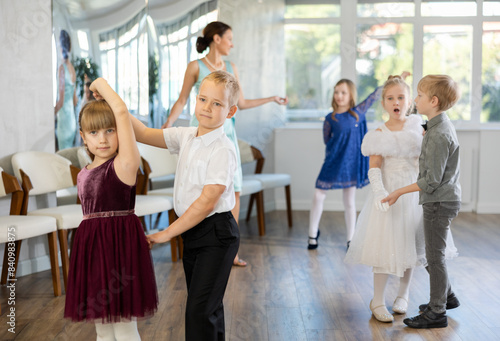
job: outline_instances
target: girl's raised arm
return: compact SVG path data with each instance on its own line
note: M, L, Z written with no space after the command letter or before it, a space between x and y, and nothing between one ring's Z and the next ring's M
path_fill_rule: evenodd
M133 129L129 117L129 113L125 104L118 94L110 87L106 80L102 78L97 78L90 86L90 90L96 93L104 99L110 106L115 117L118 141L118 154L115 159L114 163L117 176L125 183L133 186L136 182L137 171L140 164L140 154L138 150Z

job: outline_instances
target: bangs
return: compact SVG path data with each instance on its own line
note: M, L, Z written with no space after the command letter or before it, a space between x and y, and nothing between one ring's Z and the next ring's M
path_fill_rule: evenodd
M79 116L79 120L80 130L84 132L110 128L116 128L116 123L113 112L108 103L103 100L93 101L89 102L82 108Z

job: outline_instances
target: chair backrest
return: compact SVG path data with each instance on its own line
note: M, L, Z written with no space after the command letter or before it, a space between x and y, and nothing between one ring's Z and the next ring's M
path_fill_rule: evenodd
M177 154L171 154L167 149L154 147L146 144L138 143L138 148L141 155L149 164L150 170L149 178L152 179L175 173L177 165L178 158Z
M0 198L9 195L7 194L12 194L11 200L10 215L19 215L21 212L23 200L23 192L17 178L4 172L0 166L0 171L2 180L0 183Z
M265 159L261 151L246 141L238 139L238 146L240 150L241 163L243 164L252 162L256 160L256 165L255 174L263 173L262 172L264 165Z
M71 161L72 165L81 169L92 162L92 161L90 157L87 153L84 147L78 146L80 147L73 147L60 150L55 153L61 156L62 156Z
M19 152L13 155L12 160L12 164L16 177L23 183L23 190L27 181L31 182L32 188L30 194L35 195L48 193L67 188L72 187L76 184L76 177L79 171L79 168L72 166L69 160L57 154L38 151L28 151L24 152Z

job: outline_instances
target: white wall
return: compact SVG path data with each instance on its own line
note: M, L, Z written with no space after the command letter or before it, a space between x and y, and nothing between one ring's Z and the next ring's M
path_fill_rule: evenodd
M0 45L2 49L0 56L0 64L2 68L2 80L0 84L1 121L0 132L0 165L6 172L13 174L10 161L12 154L19 151L34 150L54 152L55 148L54 121L54 111L52 101L52 52L51 37L52 29L50 0L16 0L16 1L0 1ZM21 275L46 269L51 266L45 260L48 250L46 238L32 238L22 244L18 274ZM8 206L9 200L0 200L0 214L8 214ZM38 202L34 200L30 201L30 206L35 208L37 204L45 204L46 198L38 198ZM3 245L0 245L0 254L3 254Z

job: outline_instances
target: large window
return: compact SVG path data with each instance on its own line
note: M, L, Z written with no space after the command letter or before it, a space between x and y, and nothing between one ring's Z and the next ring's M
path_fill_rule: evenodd
M487 22L483 24L482 59L482 103L481 122L500 122L500 22Z
M162 85L161 90L161 99L164 109L164 116L161 121L165 121L173 104L177 101L181 90L187 65L191 61L201 58L208 52L208 48L203 54L199 54L196 50L196 43L197 37L202 35L202 30L209 22L217 20L216 1L210 1L201 5L176 22L157 25L158 38L161 48L161 70L160 81ZM193 87L190 98L180 118L188 119L194 110L196 93Z
M472 47L472 27L469 25L424 25L424 32L423 57L423 75L432 74L446 74L451 76L458 83L461 90L461 97L458 103L447 112L452 120L463 120L467 121L471 119L471 93Z
M286 7L285 17L290 19L285 27L285 36L287 80L287 94L289 98L288 113L289 120L315 120L319 117L323 117L325 112L330 108L333 91L334 82L339 79L341 67L340 49L341 33L339 24L330 22L337 20L340 14L340 4L318 4L312 5L292 4Z
M406 23L383 23L385 24L366 25L360 24L357 28L357 49L356 68L358 92L358 103L362 101L381 84L387 79L388 75L399 74L404 71L411 71L413 67L413 25ZM367 113L367 119L370 121L388 119L378 100ZM407 78L407 82L411 83L411 78Z
M149 116L148 67L148 53L147 16L145 10L143 10L127 23L119 28L100 34L100 39L99 48L101 55L102 75L121 97L124 101L131 113L142 116Z
M500 122L500 1L481 0L465 1L404 0L400 1L378 0L338 1L305 0L286 0L285 20L287 75L287 90L290 100L287 110L288 119L293 121L320 120L330 111L331 90L325 90L342 78L349 78L356 82L358 93L358 102L365 98L391 74L398 74L407 70L414 75L406 80L415 92L419 79L428 74L448 74L458 83L462 94L461 99L448 113L453 120L472 127L484 123ZM386 120L380 105L374 105L367 117L369 121ZM324 37L316 32L329 32ZM326 73L326 64L331 67ZM325 46L332 47L331 51Z

